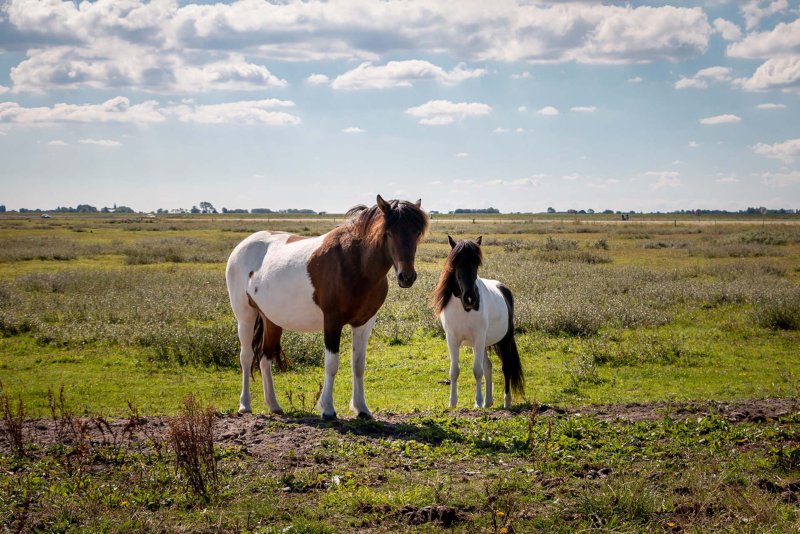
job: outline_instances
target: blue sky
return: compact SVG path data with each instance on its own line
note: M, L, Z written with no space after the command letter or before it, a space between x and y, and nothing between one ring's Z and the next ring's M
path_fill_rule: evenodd
M218 208L305 208L340 212L357 203L373 203L377 192L388 198L422 199L424 208L443 211L494 206L504 212L579 209L648 211L698 208L735 210L759 205L800 209L800 7L789 0L690 2L649 2L407 1L269 2L250 0L224 4L129 0L82 2L3 0L0 4L0 200L7 208L126 204L140 210L186 207L208 200Z

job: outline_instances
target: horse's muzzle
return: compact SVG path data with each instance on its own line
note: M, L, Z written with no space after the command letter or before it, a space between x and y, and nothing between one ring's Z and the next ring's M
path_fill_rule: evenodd
M417 273L413 270L409 272L403 271L398 271L397 276L398 285L402 288L410 288L414 283L417 277Z
M478 298L468 295L464 295L461 300L464 310L468 312L476 308L478 302Z

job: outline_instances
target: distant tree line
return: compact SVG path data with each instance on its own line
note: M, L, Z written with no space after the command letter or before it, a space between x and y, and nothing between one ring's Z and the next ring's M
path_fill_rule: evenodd
M458 208L448 213L452 214L498 214L501 212L497 209L492 207L488 207L490 208L474 209Z

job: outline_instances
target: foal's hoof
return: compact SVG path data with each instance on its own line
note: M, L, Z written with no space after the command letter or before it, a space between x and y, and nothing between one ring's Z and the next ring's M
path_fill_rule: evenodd
M367 412L359 412L357 416L358 419L365 421L370 421L374 419L371 413Z
M336 412L334 412L330 414L323 413L322 416L322 420L330 422L330 421L334 421L338 418Z

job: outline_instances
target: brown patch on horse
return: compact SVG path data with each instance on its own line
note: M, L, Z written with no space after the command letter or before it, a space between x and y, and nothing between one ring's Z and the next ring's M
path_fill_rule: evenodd
M260 361L263 356L270 360L274 360L279 369L283 371L287 369L290 363L281 346L280 341L282 334L282 328L272 322L266 317L252 298L248 295L249 305L256 309L257 314L252 345L254 356L251 368L251 377L253 377L256 370L260 370Z
M387 249L386 233L394 228L399 232L413 232L416 244L426 231L428 224L427 216L418 205L403 201L392 200L385 203L389 206L387 213L377 205L372 207L356 206L347 212L350 219L331 231L320 246L310 257L307 268L314 289L313 298L324 314L325 345L330 352L338 352L342 326L349 324L354 327L362 326L374 316L385 300L388 290L387 273L392 266L392 259Z
M303 240L308 239L311 237L309 236L302 236L294 234L293 234L291 235L290 235L286 242L286 244L287 244Z
M477 242L466 240L461 240L455 244L449 236L452 248L445 261L445 264L436 288L434 292L433 303L436 315L440 315L449 302L452 296L460 297L460 291L455 276L456 268L461 261L477 261L478 268L482 263L483 259L482 250Z

